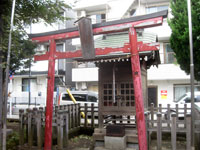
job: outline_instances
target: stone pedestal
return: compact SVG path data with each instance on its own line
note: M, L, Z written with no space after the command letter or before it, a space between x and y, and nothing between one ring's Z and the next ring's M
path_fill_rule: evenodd
M105 136L104 137L104 141L105 147L106 149L115 150L125 150L126 148L126 136L120 137Z

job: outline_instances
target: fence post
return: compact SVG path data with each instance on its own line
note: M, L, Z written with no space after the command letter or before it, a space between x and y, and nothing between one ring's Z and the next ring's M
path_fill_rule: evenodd
M84 127L87 127L88 125L88 117L87 112L88 106L87 108L87 103L85 103L84 107L85 105L84 109L85 109L84 111L85 115L85 120L84 118L85 123L84 121Z
M74 126L77 127L78 122L77 121L77 104L74 104L74 122L75 122Z
M37 104L36 101L36 96L35 98L35 108Z
M185 123L184 124L184 128L186 128L186 124L187 124L186 120L187 112L187 104L184 104L184 119Z
M159 104L159 108L158 108L160 113L162 113L162 104Z
M176 150L176 133L177 123L176 122L177 114L173 113L171 115L172 120L171 127L171 136L172 150Z
M151 103L150 114L151 112L151 121L155 120L154 119L154 103ZM151 125L153 128L154 124L153 121Z
M31 148L33 144L33 140L32 127L32 110L28 109L27 111L28 115L28 144L29 148Z
M187 114L186 117L186 138L187 144L186 142L187 147L186 145L187 150L191 150L191 114Z
M16 97L14 98L15 100L14 105L16 105Z
M178 115L179 117L179 108L177 103L176 106L176 112L177 118L175 119L179 120ZM178 128L178 123L177 126Z
M24 144L24 110L19 110L19 125L20 123L19 128L19 144L21 148Z
M37 115L37 146L39 150L43 149L42 148L42 130L41 132L42 126L41 127L42 123L42 111L40 110L38 110Z
M71 123L72 123L71 127L74 128L74 119L75 121L74 114L74 104L71 104Z
M32 130L33 141L33 145L34 145L34 141L38 142L37 141L37 134L34 133L37 133L37 116L38 110L35 106L32 110L32 124L31 129L32 127L31 131Z
M80 103L78 103L78 125L80 128L81 122L81 113L80 115L81 112Z
M162 150L162 127L161 116L162 116L161 112L158 112L157 115L157 150Z
M167 118L168 122L167 124L169 128L170 126L170 122L169 122L171 117L170 114L171 116L170 109L170 104L167 104L167 117L166 120Z
M57 112L59 113L58 114L56 120L57 118L57 140L58 150L62 150L63 148L63 115L62 110Z
M68 119L69 131L71 128L71 105L68 105Z
M79 127L79 118L80 120L79 116L79 112L80 114L79 110L79 106L80 105L76 104L76 127Z
M127 123L130 124L130 116L127 116L127 121L128 119Z
M148 130L149 128L149 112L148 111L144 113L145 115L146 128L147 134L146 132L147 136L145 137L147 137L148 147L149 150L150 141L150 137L151 138Z
M69 128L68 119L68 113L69 112L65 111L64 118L65 124L64 122L65 128L64 132L65 130L64 135L64 139L63 143L64 147L67 147L68 143L69 135L68 137L69 132Z
M95 120L94 115L94 103L92 103L91 106L91 127L94 128L95 127L94 120Z
M42 124L45 112L43 107L39 107L39 109L41 112L41 126Z

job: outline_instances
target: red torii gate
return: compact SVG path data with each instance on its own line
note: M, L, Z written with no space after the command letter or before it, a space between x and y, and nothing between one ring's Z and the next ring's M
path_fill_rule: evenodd
M151 46L148 44L144 44L141 42L137 42L137 36L136 29L141 28L145 28L162 25L163 21L163 18L167 17L167 11L162 11L160 12L142 16L131 17L131 18L107 22L100 24L96 24L92 26L93 30L93 35L125 31L129 30L129 37L130 43L125 44L124 47L116 48L96 48L95 51L96 56L103 55L107 55L110 53L115 52L130 53L131 55L132 72L135 98L136 112L137 126L138 134L139 150L147 150L147 142L145 122L144 114L143 97L142 93L141 76L139 52L144 51L149 51L158 50L156 46ZM29 37L34 41L40 43L49 42L50 46L50 50L43 55L37 55L34 57L35 61L49 60L48 69L48 83L47 90L46 111L45 134L45 145L44 150L51 150L52 140L52 123L53 101L54 84L55 70L55 59L77 58L82 56L82 51L78 50L73 52L56 52L56 40L62 40L74 38L79 37L79 33L78 28L74 28L67 29L37 34L30 34Z

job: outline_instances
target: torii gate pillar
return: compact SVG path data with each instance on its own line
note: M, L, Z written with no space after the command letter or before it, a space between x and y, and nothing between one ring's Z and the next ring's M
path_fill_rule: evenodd
M145 121L144 110L144 106L142 90L141 72L140 65L139 53L137 45L137 34L135 28L130 28L129 31L129 37L131 48L131 61L132 73L134 89L135 103L136 112L137 128L138 135L139 149L142 150L147 150L147 141L146 130Z
M44 149L47 150L51 150L51 149L52 143L51 145L52 137L52 126L53 104L54 85L55 75L55 60L54 56L56 49L56 43L54 39L53 38L50 42L50 47L49 60L48 69L48 73L47 94L46 109L45 131L45 144Z

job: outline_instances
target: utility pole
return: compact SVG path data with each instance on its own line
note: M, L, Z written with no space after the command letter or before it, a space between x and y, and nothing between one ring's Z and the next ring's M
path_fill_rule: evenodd
M3 89L2 91L3 83L3 76L2 61L2 33L3 35L2 31L3 33L2 29L3 30L1 17L0 15L0 150L2 150L2 127L3 129L2 121L3 103Z
M11 17L10 31L9 34L9 41L8 46L7 59L5 80L5 90L4 105L4 109L3 113L4 111L3 124L3 150L6 150L6 145L7 129L6 123L7 119L7 107L8 91L8 79L9 75L10 61L10 57L11 45L12 39L13 23L14 18L15 4L16 0L13 0L12 8Z
M193 54L193 47L192 30L192 24L191 7L191 0L187 0L188 17L189 32L189 36L190 52L190 74L191 90L191 146L192 150L194 150L195 143L194 128L195 130L194 126L195 128L194 120L195 122L194 117L195 117L194 114L195 109L194 104L194 71Z

